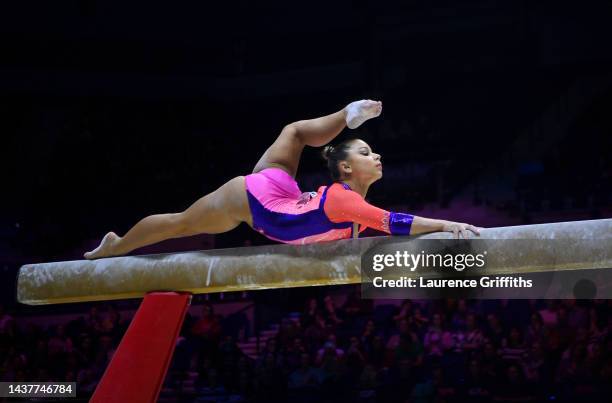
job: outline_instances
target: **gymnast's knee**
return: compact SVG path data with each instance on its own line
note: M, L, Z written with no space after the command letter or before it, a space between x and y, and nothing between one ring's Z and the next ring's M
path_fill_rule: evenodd
M181 235L185 233L190 231L190 227L194 225L189 218L188 214L184 210L183 212L170 214L168 215L169 225L172 230L173 235Z
M300 132L299 128L299 122L294 122L285 126L281 131L281 135L290 139L290 141L297 142L302 145L306 144Z

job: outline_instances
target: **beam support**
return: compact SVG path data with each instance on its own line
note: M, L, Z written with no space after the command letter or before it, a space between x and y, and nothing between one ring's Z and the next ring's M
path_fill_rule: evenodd
M157 401L166 374L169 367L179 333L191 300L191 294L169 293L150 293L146 295L122 339L94 393L90 402L97 403L145 403Z

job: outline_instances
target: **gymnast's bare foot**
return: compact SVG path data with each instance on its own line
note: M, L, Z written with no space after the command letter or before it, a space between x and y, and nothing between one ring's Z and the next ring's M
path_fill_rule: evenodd
M358 127L366 121L372 118L379 116L382 110L382 102L370 100L361 100L353 102L346 106L346 117L347 127L350 129L354 129Z
M114 247L120 238L120 237L113 232L108 232L102 240L99 246L93 250L85 253L84 256L87 259L93 259L111 256L115 255L114 254Z

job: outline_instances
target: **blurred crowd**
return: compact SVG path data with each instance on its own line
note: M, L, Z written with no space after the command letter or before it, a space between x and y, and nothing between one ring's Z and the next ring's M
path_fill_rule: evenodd
M214 400L224 395L242 396L244 400L267 401L390 401L394 402L511 401L574 401L579 397L595 401L604 395L612 380L612 339L609 333L610 301L561 300L470 301L462 300L419 301L404 300L401 305L372 305L372 301L362 300L353 292L340 307L330 295L308 300L298 320L285 318L276 337L268 339L257 360L252 361L238 350L234 341L209 327L210 332L190 335L205 342L205 355L190 355L192 365L199 374L198 385Z
M284 401L301 402L324 401L398 402L511 401L574 401L579 398L591 401L603 401L612 384L612 338L610 334L610 300L441 300L421 301L403 300L400 304L373 304L371 300L362 300L352 288L341 305L335 302L340 298L325 294L308 299L298 316L285 312L276 335L263 342L256 358L246 355L239 347L240 337L225 329L224 318L214 313L214 304L204 303L200 318L187 315L164 386L165 393L187 401ZM88 314L63 324L43 328L32 323L17 327L17 320L0 308L0 381L76 381L79 396L89 396L96 386L125 331L129 318L122 318L112 304L101 308L92 307ZM193 378L192 386L185 387L188 378Z
M87 314L69 322L50 326L41 326L29 320L21 327L20 318L11 316L0 304L0 381L27 382L76 382L77 397L88 397L94 390L130 322L121 319L120 315L113 305L107 305L102 311L97 307L92 307Z

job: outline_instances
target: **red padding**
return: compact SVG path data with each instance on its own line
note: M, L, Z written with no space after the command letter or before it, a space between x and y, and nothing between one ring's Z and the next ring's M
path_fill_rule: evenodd
M191 299L191 294L170 292L153 292L146 295L134 317L100 382L90 402L109 403L118 402L143 403L156 402L168 368L183 321Z

